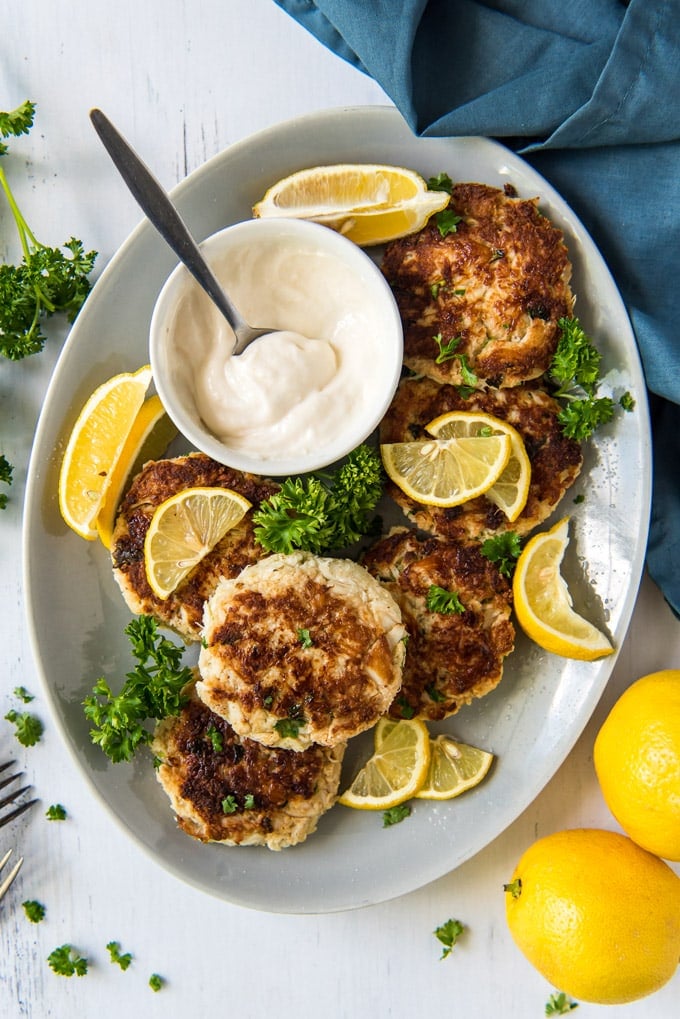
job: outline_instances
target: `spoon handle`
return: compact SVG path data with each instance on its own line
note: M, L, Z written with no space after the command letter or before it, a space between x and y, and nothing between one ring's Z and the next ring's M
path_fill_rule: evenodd
M90 119L103 144L135 199L149 220L196 280L204 289L219 308L235 332L245 321L229 300L200 251L198 246L168 195L148 168L100 109L90 110Z

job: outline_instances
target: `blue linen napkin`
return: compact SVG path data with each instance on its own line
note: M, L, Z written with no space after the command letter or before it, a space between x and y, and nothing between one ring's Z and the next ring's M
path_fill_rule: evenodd
M274 0L327 47L378 81L416 134L437 137L475 135L494 137L523 155L562 194L589 230L615 277L628 310L640 350L651 401L654 469L651 527L647 550L647 568L676 614L680 616L680 312L677 260L680 256L680 0L479 0Z

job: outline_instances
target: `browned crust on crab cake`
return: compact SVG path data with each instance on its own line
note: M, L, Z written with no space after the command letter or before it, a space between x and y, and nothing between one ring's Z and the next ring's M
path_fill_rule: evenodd
M165 719L157 725L152 749L162 762L157 770L157 776L170 800L180 828L195 839L237 846L263 845L275 851L300 843L316 829L319 818L334 804L339 785L344 744L333 748L311 747L303 753L268 747L238 736L225 720L211 712L194 694L178 716Z
M394 717L419 717L426 720L439 720L456 713L460 708L494 689L502 679L504 659L513 650L515 631L511 620L512 594L510 586L497 569L473 546L465 546L435 537L421 538L413 531L397 528L366 552L363 561L367 569L384 584L400 606L408 635L402 687L388 712ZM457 595L464 608L461 613L431 612L427 606L428 592L433 584Z
M404 362L411 369L446 383L462 384L468 381L463 369L464 362L479 380L501 388L539 377L550 365L559 337L558 319L572 314L574 301L570 287L571 267L562 232L538 211L538 199L520 199L502 190L478 183L455 184L448 209L461 217L455 231L442 238L434 217L422 230L387 246L381 267L393 289L404 325ZM437 364L439 349L434 337L440 335L444 345L458 337L455 355Z
M523 536L548 518L580 473L583 458L580 443L564 436L558 419L559 405L546 391L533 383L508 389L476 391L465 399L455 386L439 383L427 378L407 378L401 382L391 406L381 424L380 437L383 443L420 440L429 437L424 427L439 415L453 411L480 411L502 419L513 425L523 438L531 466L531 481L527 503L515 522L509 522L501 510L482 495L460 506L448 508L426 506L413 500L392 482L388 482L387 491L413 522L426 531L459 541L479 541L509 529Z
M275 482L244 473L218 463L202 453L193 453L185 456L148 462L134 479L118 511L111 549L114 576L132 613L151 615L189 641L199 641L202 628L204 604L222 577L235 577L246 566L262 558L267 554L255 541L251 513L247 514L194 569L166 600L158 598L147 583L144 556L144 541L155 507L178 492L191 487L223 487L233 489L250 501L254 508L279 489Z
M303 552L273 556L244 570L237 579L222 581L206 605L204 635L199 660L200 677L196 692L211 709L226 718L241 736L299 751L314 743L331 746L371 727L388 708L401 684L405 633L399 608L389 593L357 563L344 559L321 558Z

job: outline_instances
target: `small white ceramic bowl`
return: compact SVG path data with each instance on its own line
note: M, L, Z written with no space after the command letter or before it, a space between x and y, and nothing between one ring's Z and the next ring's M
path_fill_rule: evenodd
M279 218L250 220L225 228L202 242L201 250L245 319L252 325L294 331L326 341L345 382L337 391L331 386L316 393L300 429L272 426L273 431L244 439L223 428L219 415L228 411L249 428L267 420L270 399L298 386L302 374L275 362L276 346L260 349L258 362L251 362L255 373L253 394L249 386L233 385L227 398L222 387L233 335L223 318L184 267L178 265L163 286L154 309L150 331L150 358L156 389L171 419L193 446L218 461L241 470L273 476L294 475L316 470L338 461L372 434L384 415L396 390L402 366L403 340L401 320L390 287L368 254L332 229L305 221ZM245 359L257 345L274 340L257 339L237 360ZM320 436L317 428L323 425L327 434ZM217 408L205 411L213 399Z

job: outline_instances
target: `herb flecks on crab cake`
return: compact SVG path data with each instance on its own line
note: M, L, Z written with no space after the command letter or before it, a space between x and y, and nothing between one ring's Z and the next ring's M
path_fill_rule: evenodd
M464 705L494 689L502 678L505 657L513 650L515 631L511 620L512 594L510 586L495 566L472 545L463 545L435 537L421 538L414 531L396 529L365 552L362 562L392 595L400 607L408 635L402 687L391 706L389 714L394 718L417 717L427 720L439 720L454 714Z
M401 684L405 633L399 608L390 594L361 566L349 560L318 557L307 553L277 554L244 570L236 579L222 581L206 605L203 640L199 660L198 696L214 711L227 719L240 735L271 745L302 751L312 743L333 746L373 726L388 709Z
M538 199L517 199L511 186L506 191L477 183L454 184L448 208L419 232L387 246L381 267L394 292L404 325L404 363L412 370L451 384L511 386L539 377L548 369L559 339L559 318L572 315L574 299L570 288L571 266L561 231L538 211ZM449 216L450 233L440 229Z
M180 828L195 839L235 846L263 845L275 851L300 843L316 829L319 818L335 803L345 745L328 748L313 746L303 753L267 747L253 741L240 738L226 721L213 713L197 698L194 690L189 701L178 716L165 719L157 725L152 749L160 761L156 775L170 800Z
M429 378L406 378L401 382L380 428L380 440L384 443L419 441L427 438L426 425L438 416L451 411L480 411L504 420L513 426L522 437L531 466L531 480L527 501L520 515L511 524L500 509L483 495L459 506L448 508L433 507L416 502L391 481L387 485L387 492L402 508L410 520L426 531L459 541L481 541L502 531L511 530L524 536L548 518L580 473L583 458L580 443L564 436L558 417L561 405L536 383L504 389L477 390L464 396L455 385L441 384Z
M279 489L275 482L227 467L199 452L185 456L148 462L135 478L121 504L114 529L111 553L114 576L132 613L151 615L189 641L200 641L205 603L222 577L235 577L246 566L268 555L256 542L250 512L215 546L167 599L158 598L148 584L144 556L144 540L154 512L158 505L177 493L191 487L221 487L233 489L249 500L255 508Z

